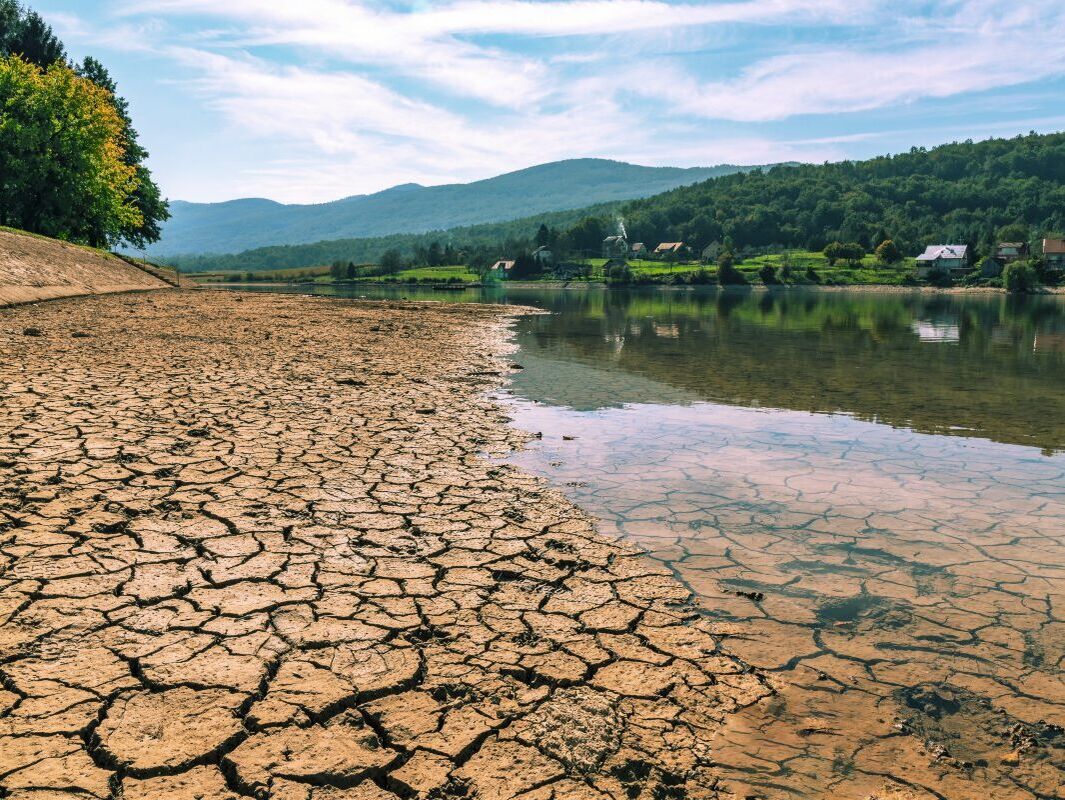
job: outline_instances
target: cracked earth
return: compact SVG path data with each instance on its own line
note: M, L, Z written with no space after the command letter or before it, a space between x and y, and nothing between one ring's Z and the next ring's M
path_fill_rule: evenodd
M721 648L716 624L696 614L670 569L596 533L593 521L538 479L488 460L524 443L484 392L506 380L508 310L490 307L341 302L322 299L175 292L87 299L0 311L0 797L12 800L218 800L242 797L312 800L415 798L505 800L728 798L707 744L731 716L771 695L764 675Z

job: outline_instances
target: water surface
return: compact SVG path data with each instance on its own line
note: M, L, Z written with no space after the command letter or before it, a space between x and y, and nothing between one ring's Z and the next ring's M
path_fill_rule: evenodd
M603 532L635 541L692 588L702 612L718 622L725 646L779 683L779 695L733 720L713 742L716 761L740 797L883 797L885 783L926 798L1065 798L1065 300L907 293L542 290L439 292L398 287L355 290L356 295L523 303L549 309L550 315L521 318L515 329L522 367L508 394L516 424L544 436L512 461L547 478L602 521Z

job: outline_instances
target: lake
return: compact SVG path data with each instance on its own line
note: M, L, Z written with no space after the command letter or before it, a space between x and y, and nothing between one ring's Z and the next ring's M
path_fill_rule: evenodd
M315 288L338 296L504 302L538 306L553 313L521 318L514 327L521 370L505 394L516 425L543 435L509 461L545 478L600 520L603 533L636 542L692 589L700 612L718 623L723 645L778 685L773 701L734 716L712 743L716 762L739 797L776 798L869 797L889 774L914 798L1048 798L1065 796L1065 329L1065 298L828 291L725 291L502 289L441 292L409 287ZM248 287L309 293L309 287Z

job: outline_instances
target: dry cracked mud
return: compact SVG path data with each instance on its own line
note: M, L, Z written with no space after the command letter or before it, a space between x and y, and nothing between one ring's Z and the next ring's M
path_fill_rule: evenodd
M175 292L85 299L0 311L0 797L12 800L217 800L250 797L284 800L388 800L399 798L530 800L730 798L707 744L732 715L770 696L766 677L721 647L714 625L688 605L689 593L663 566L596 533L593 521L538 479L489 460L524 441L484 392L506 378L508 309Z

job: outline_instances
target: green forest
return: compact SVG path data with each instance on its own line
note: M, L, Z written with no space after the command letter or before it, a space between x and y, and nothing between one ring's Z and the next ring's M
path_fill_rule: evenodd
M632 239L650 242L684 240L697 246L728 239L738 248L779 247L820 250L833 241L861 243L870 251L889 238L907 255L914 255L927 245L943 243L969 244L986 253L1006 228L1010 238L1028 239L1065 229L1065 133L949 144L931 149L915 148L906 153L860 161L781 167L726 176L627 204L623 212Z

